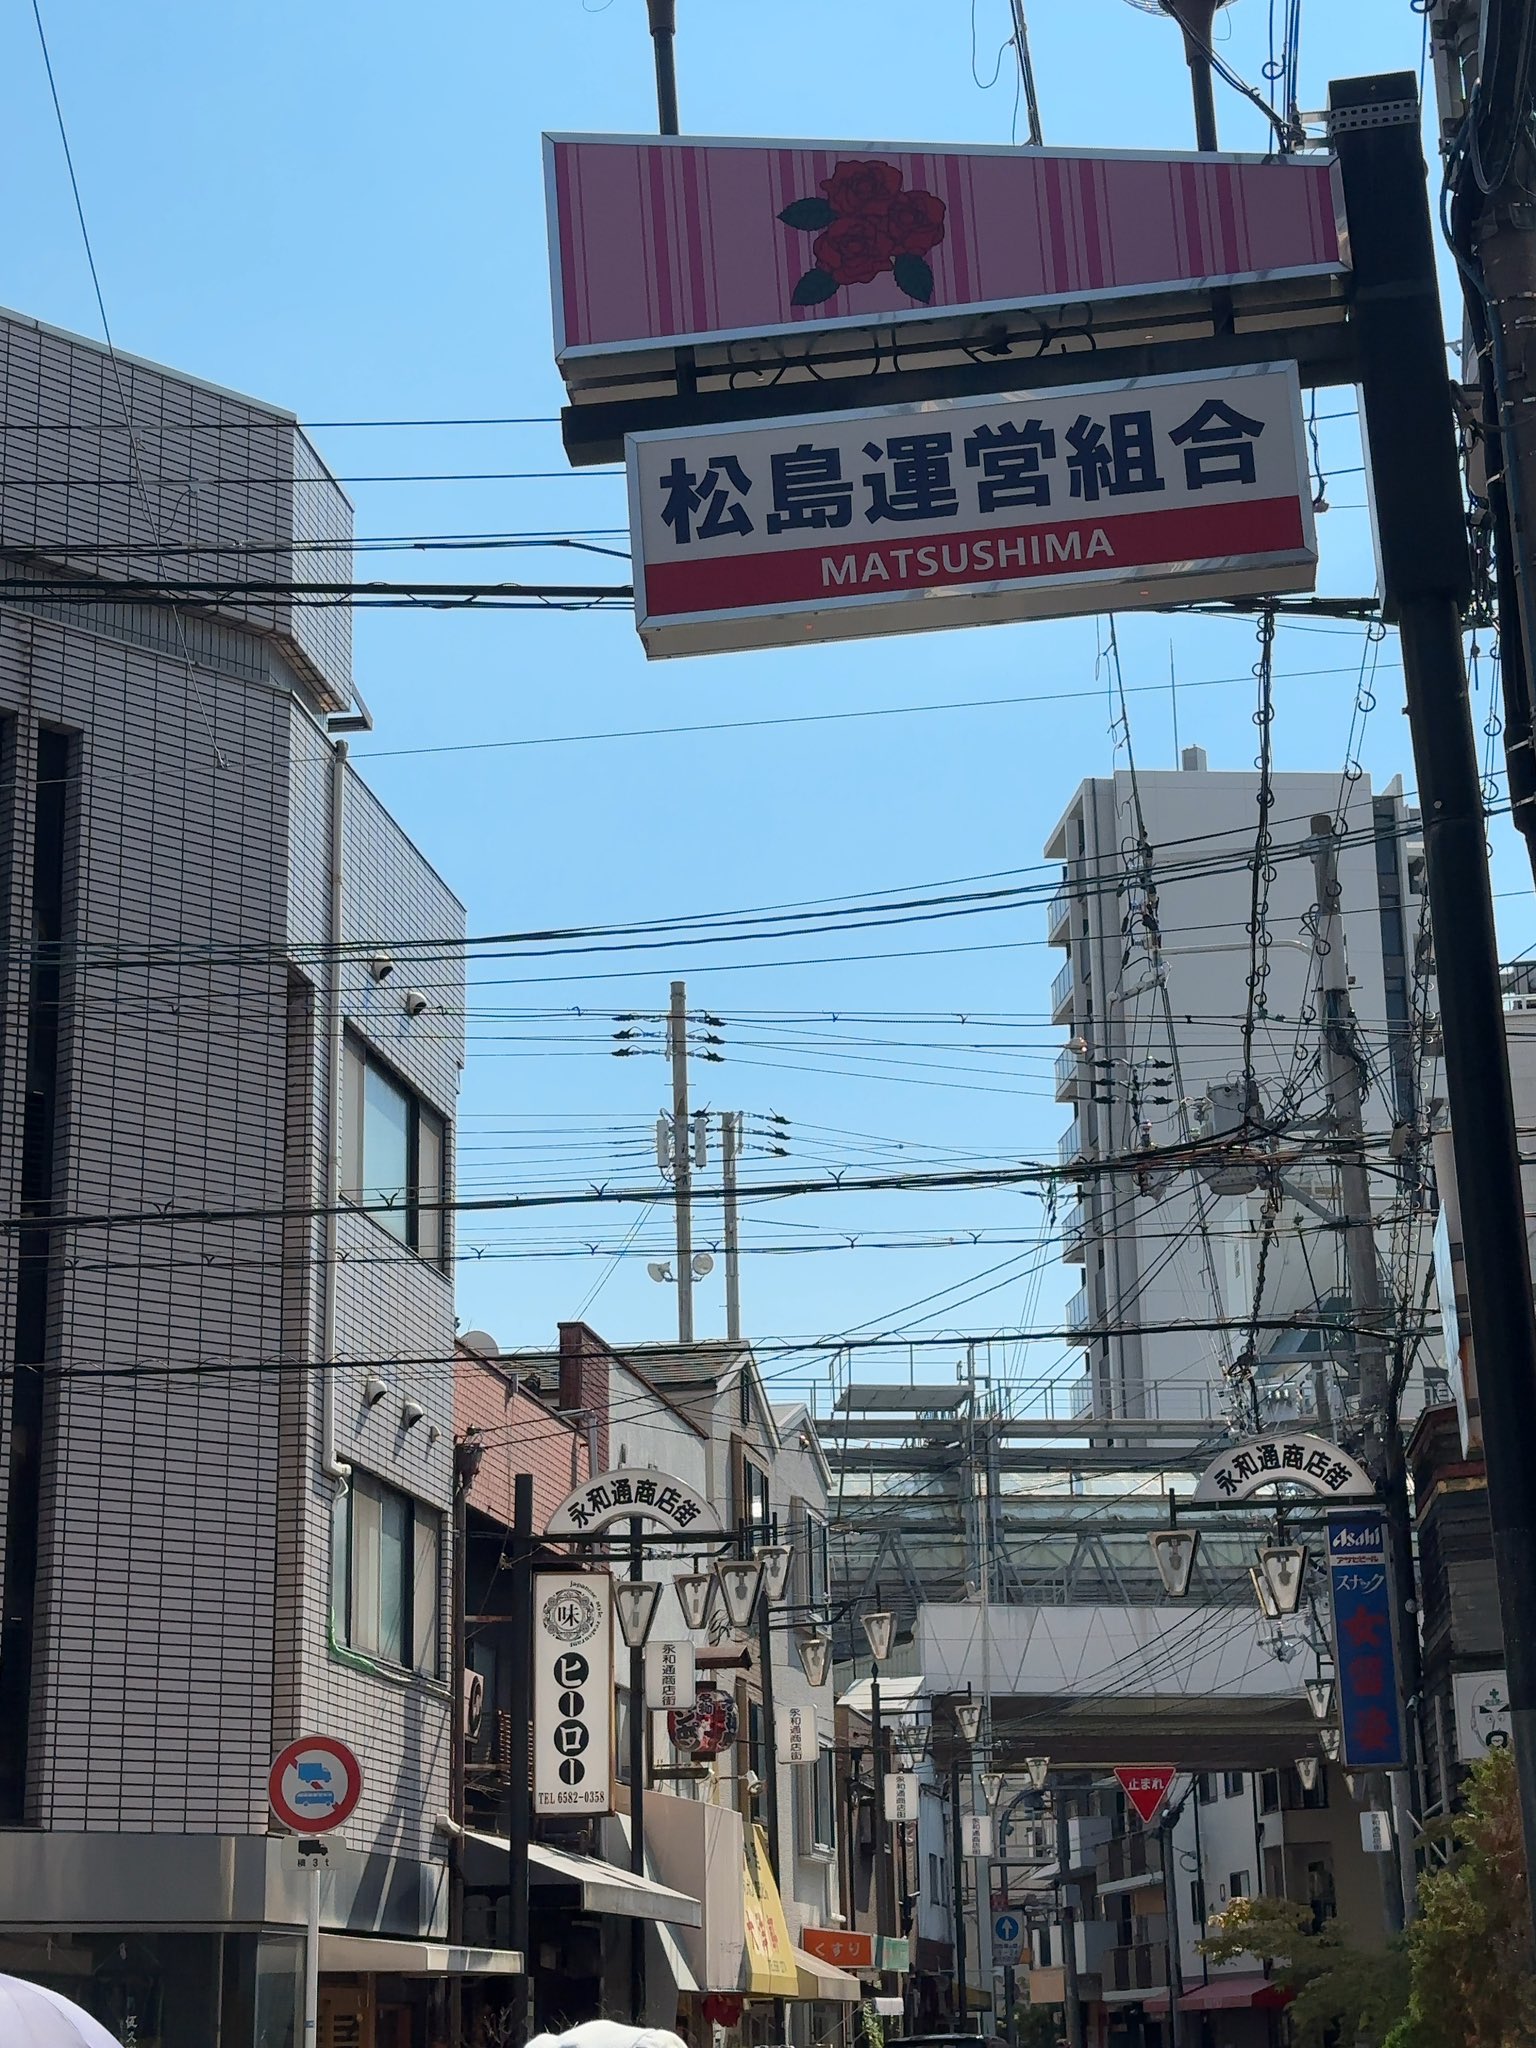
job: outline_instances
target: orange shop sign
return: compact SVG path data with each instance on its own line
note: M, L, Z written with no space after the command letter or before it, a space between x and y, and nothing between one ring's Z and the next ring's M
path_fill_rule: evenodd
M801 1945L807 1953L816 1959L841 1968L855 1970L873 1968L873 1938L871 1934L844 1929L829 1929L806 1927L801 1932Z

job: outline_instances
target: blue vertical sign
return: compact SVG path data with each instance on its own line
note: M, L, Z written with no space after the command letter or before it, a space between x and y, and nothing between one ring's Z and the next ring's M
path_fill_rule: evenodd
M1396 1651L1384 1518L1378 1512L1332 1517L1328 1521L1328 1559L1344 1765L1357 1769L1400 1769L1406 1762L1401 1691Z

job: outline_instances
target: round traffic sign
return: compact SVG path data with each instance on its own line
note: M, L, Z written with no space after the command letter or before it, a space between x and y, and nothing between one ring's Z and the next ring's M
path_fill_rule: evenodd
M997 1914L994 1925L994 1937L1000 1944L1008 1944L1019 1941L1022 1934L1022 1923L1018 1916L1005 1912Z
M300 1834L316 1834L342 1825L357 1805L362 1787L361 1769L354 1753L344 1744L329 1737L313 1736L298 1739L282 1750L272 1764L268 1781L269 1802L275 1817Z

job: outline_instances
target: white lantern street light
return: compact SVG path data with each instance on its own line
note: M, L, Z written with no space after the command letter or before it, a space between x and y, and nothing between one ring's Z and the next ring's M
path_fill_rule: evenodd
M1319 1677L1305 1681L1305 1689L1314 1718L1321 1722L1329 1718L1334 1707L1335 1687L1332 1680Z
M983 1708L980 1701L970 1701L958 1704L955 1709L955 1715L962 1737L968 1744L973 1745L979 1740Z
M649 1637L662 1591L660 1582L637 1580L618 1580L614 1586L614 1602L625 1645L632 1650L643 1649Z
M828 1673L832 1644L830 1636L819 1633L809 1633L800 1635L799 1645L802 1668L809 1683L816 1689L825 1684Z
M1166 1529L1151 1532L1148 1539L1155 1565L1165 1589L1171 1597L1182 1598L1187 1595L1200 1541L1198 1530Z
M992 1771L985 1771L980 1774L980 1781L984 1802L989 1810L996 1805L1005 1782L1004 1774Z
M1033 1790L1044 1791L1048 1782L1049 1764L1049 1757L1035 1756L1025 1759L1025 1768Z
M1303 1790L1309 1792L1315 1789L1318 1779L1321 1761L1317 1756L1305 1756L1295 1759L1295 1767Z
M890 1656L894 1633L894 1614L883 1610L862 1615L861 1620L872 1658L879 1665Z
M1259 1570L1272 1599L1276 1616L1289 1616L1297 1613L1305 1583L1308 1557L1306 1547L1299 1545L1271 1545L1259 1552Z
M743 1633L750 1626L763 1582L763 1567L760 1558L743 1560L720 1560L715 1567L728 1617L734 1629Z
M1341 1741L1340 1732L1337 1727L1322 1727L1319 1732L1320 1745L1324 1756L1331 1762L1339 1762L1341 1751Z
M781 1601L786 1593L794 1554L788 1544L776 1543L761 1547L757 1553L762 1569L763 1594L771 1602Z
M701 1630L705 1627L716 1582L712 1573L688 1573L679 1575L674 1582L687 1626L693 1630Z

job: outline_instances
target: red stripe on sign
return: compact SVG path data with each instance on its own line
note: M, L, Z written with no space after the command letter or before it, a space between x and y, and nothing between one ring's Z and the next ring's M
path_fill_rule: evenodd
M645 615L652 620L707 613L979 584L1025 583L1092 573L1117 573L1123 582L1149 571L1199 571L1226 560L1296 551L1305 541L1299 500L1275 499L1127 513L1106 512L1058 522L902 539L842 541L834 534L815 547L759 555L685 558L645 566Z

